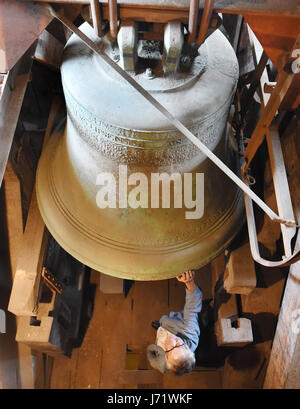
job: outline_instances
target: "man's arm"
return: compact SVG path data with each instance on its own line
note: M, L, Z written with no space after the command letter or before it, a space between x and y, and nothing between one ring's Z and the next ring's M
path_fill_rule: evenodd
M176 277L178 281L185 283L187 290L192 291L194 291L196 288L197 287L194 281L194 277L195 275L194 271L189 270Z
M202 292L196 284L194 280L195 274L193 271L189 270L176 278L177 280L184 283L186 286L186 297L184 309L184 320L187 325L189 325L189 322L198 320L198 316L197 314L201 311L202 307Z

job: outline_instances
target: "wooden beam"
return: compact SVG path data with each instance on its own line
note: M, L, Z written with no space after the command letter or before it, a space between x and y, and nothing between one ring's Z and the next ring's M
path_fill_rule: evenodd
M47 26L51 22L52 18L41 5L27 2L13 0L1 0L0 5L0 48L1 52L0 57L0 72L6 73L13 68L18 61L37 39L41 33Z
M200 45L205 41L206 36L210 22L214 6L214 0L205 0L205 2L204 9L202 14L199 32L197 40L197 44Z
M118 383L121 385L125 385L136 384L138 385L161 384L162 380L162 376L158 371L149 369L150 370L125 370L127 369L120 371L118 378Z
M117 0L110 0L108 1L109 7L109 19L110 33L112 37L112 38L116 38L118 33L118 15L117 4Z
M95 32L98 37L101 37L103 33L102 30L102 16L101 14L99 0L90 0L90 6L92 19L93 23L93 27Z
M300 352L300 300L299 296L300 288L300 261L291 266L289 276L286 285L280 314L277 326L269 364L264 384L264 388L279 389L300 389L300 362L299 358Z
M300 15L300 8L297 0L276 0L260 2L255 2L252 0L246 0L242 1L238 0L234 1L226 0L215 0L215 4L216 12L220 13L239 14L245 13L254 14L280 15L284 14L293 16L296 15ZM162 1L160 0L144 0L142 6L140 0L118 0L118 4L131 6L132 5L139 7L161 7ZM51 0L51 3L76 4L89 4L89 0ZM190 0L176 0L177 8L184 8L188 10L190 4ZM164 7L174 8L174 0L163 0ZM38 0L39 3L48 3L50 0ZM109 0L105 0L101 1L104 5ZM202 0L200 6L202 9L204 1ZM28 2L32 0L24 0Z
M8 307L9 311L18 316L33 316L37 306L37 301L42 267L48 242L48 234L38 208L35 190L34 190L28 214L26 226L24 234L22 238L22 243L20 251L14 280Z
M288 388L300 389L300 300L299 294L300 292L300 262L298 261L290 267L289 275L287 279L281 306L278 322L274 339L267 373L265 379L264 388L290 389ZM289 179L289 183L291 187L292 196L299 223L300 217L300 164L299 160L300 150L298 134L299 134L299 119L294 117L282 137L282 142L284 155L290 159L286 162ZM297 245L300 245L300 236L298 231Z
M224 287L227 293L234 294L243 294L247 295L251 293L256 286L256 274L255 269L254 262L252 258L250 247L248 242L238 248L232 251L228 262L226 268L224 284Z
M246 161L244 172L246 173L249 166L257 150L263 141L266 134L266 130L270 125L286 93L290 86L294 76L294 74L283 71L280 71L278 79L277 84L270 98L268 103L265 108L255 129L247 146L244 154Z
M32 196L25 229L21 243L21 247L19 252L15 275L9 303L8 310L18 316L32 316L37 307L37 301L42 267L47 246L49 234L46 228L39 211L37 201L35 189ZM52 105L44 138L44 147L50 135L56 114L61 102L59 98L55 98Z
M22 208L20 183L18 178L9 164L8 165L4 177L4 192L6 207L6 218L8 238L9 249L12 278L14 279L19 252L23 235L23 227ZM30 389L34 388L34 377L32 355L31 350L28 346L18 343L18 377L21 389ZM16 321L18 327L20 320L17 316Z
M197 32L197 26L199 10L199 0L191 0L190 2L189 17L189 21L188 28L189 34L188 41L192 44L195 40Z

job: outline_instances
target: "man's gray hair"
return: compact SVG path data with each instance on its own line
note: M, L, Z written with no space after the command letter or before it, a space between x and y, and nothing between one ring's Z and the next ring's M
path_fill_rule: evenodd
M175 363L173 363L167 362L167 366L168 370L172 371L174 374L179 376L192 372L195 366L196 359L195 358L195 354L188 348L185 353L181 360L180 360Z

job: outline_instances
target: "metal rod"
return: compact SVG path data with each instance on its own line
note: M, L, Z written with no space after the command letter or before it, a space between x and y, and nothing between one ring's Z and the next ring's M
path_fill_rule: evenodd
M117 0L108 0L109 6L109 19L110 33L113 38L117 38L118 28L117 21L118 23L117 7Z
M129 83L152 105L169 120L169 122L183 134L196 146L239 187L274 221L285 224L290 226L295 225L295 221L291 220L285 220L281 218L260 199L246 184L211 151L187 128L178 120L163 106L154 98L124 70L104 53L101 50L93 41L84 34L71 22L61 15L57 14L50 5L46 6L51 10L52 15L58 19L73 32L91 49L100 56L101 56L104 61Z
M208 29L213 10L214 4L214 0L205 0L205 3L202 16L201 21L199 32L197 40L197 44L201 45L205 40L207 31Z
M197 31L197 25L199 10L199 0L191 0L190 2L189 15L189 19L188 28L189 34L188 41L192 44L195 40Z
M100 8L99 0L90 0L90 6L92 19L93 23L93 27L95 32L98 37L100 37L103 35L102 28L102 18Z

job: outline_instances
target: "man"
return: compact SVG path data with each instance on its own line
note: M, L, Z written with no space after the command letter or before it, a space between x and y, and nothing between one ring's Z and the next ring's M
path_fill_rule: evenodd
M202 308L202 292L195 283L194 279L195 273L189 270L175 278L179 281L184 283L186 287L186 297L184 310L179 312L171 312L169 316L165 315L161 317L159 322L156 321L151 324L157 329L156 344L149 345L147 349L147 357L152 367L163 373L170 371L177 375L181 375L192 371L195 365L195 358L194 351L196 350L199 340L200 332L198 320L198 314Z

